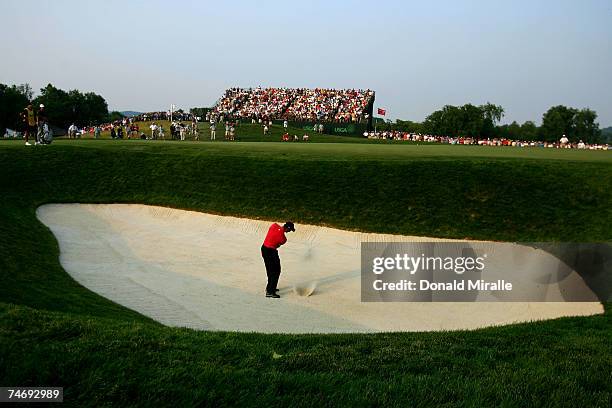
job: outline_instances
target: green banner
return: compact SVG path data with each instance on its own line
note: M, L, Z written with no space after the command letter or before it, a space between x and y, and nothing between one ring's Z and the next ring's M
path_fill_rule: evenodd
M324 133L337 135L358 136L362 136L368 127L367 123L323 123ZM295 128L297 127L309 132L318 132L314 129L315 125L319 126L322 124L311 122L289 121L289 126ZM281 126L284 122L284 120L276 120L272 122Z

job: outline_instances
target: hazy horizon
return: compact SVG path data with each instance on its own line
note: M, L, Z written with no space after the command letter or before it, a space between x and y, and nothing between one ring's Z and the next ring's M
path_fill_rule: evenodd
M603 0L575 1L461 1L405 2L397 0L323 2L237 1L230 4L205 1L130 1L23 1L5 0L1 2L2 28L0 83L10 84L29 83L36 93L49 82L60 88L96 92L105 98L111 111L143 111L166 110L172 102L182 109L211 106L229 86L367 88L376 91L376 107L386 108L390 119L419 120L445 105L496 103L507 111L502 123L533 121L540 124L542 115L550 106L563 105L596 110L601 128L612 126L612 2Z

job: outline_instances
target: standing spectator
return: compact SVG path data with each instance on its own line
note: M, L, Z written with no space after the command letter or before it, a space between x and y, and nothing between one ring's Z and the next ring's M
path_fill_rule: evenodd
M68 135L69 139L73 139L76 138L77 127L76 127L73 122L68 129Z
M566 137L565 133L560 140L561 146L564 147L566 146L569 141L570 140Z
M210 140L212 141L216 140L216 125L213 120L210 126Z
M131 130L131 136L133 136L137 138L139 133L139 125L135 123L133 123L130 128ZM160 127L161 129L161 126Z
M25 139L25 145L30 146L29 139L30 136L34 136L36 139L37 127L37 121L36 114L31 103L24 109L25 129L24 137Z
M156 139L157 135L157 132L158 128L154 121L150 126L151 134L151 138L152 140Z
M192 134L194 138L194 140L198 140L199 142L199 133L197 123L198 122L194 120L192 123Z
M101 129L99 125L96 125L94 128L94 138L97 139L99 138L101 133Z

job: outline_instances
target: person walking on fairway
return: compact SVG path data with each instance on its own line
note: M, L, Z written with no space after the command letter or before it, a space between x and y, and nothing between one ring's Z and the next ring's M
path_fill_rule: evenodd
M215 123L211 121L210 128L210 140L212 141L216 140L216 125Z
M282 227L278 224L274 223L270 226L267 234L261 249L262 255L266 269L268 281L266 288L266 297L273 298L279 298L277 286L281 271L280 259L278 253L278 248L287 242L287 239L284 233L295 231L294 225L291 221L287 221Z

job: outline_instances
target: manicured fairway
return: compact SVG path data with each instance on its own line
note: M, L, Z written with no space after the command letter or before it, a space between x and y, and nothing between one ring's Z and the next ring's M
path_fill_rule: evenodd
M612 163L612 151L592 151L572 149L499 147L437 144L433 143L409 144L405 142L349 143L283 142L268 143L211 141L125 141L125 143L99 140L67 141L59 140L58 144L68 143L72 147L85 147L113 149L144 149L150 146L148 152L193 155L205 154L230 156L295 160L370 161L401 161L423 159L442 159L463 160L492 158L513 159L539 159Z
M60 140L49 146L27 148L19 142L0 142L0 380L7 385L64 385L66 402L74 407L119 404L139 396L141 407L172 401L175 406L211 405L348 406L398 405L545 406L609 406L612 402L612 309L606 303L606 314L466 332L363 335L269 335L200 332L165 327L94 294L74 282L60 267L58 247L53 235L34 217L37 206L53 202L134 202L270 220L286 220L374 232L512 241L612 241L612 152L475 147L362 144L183 142ZM253 265L253 276L263 278L263 265Z

